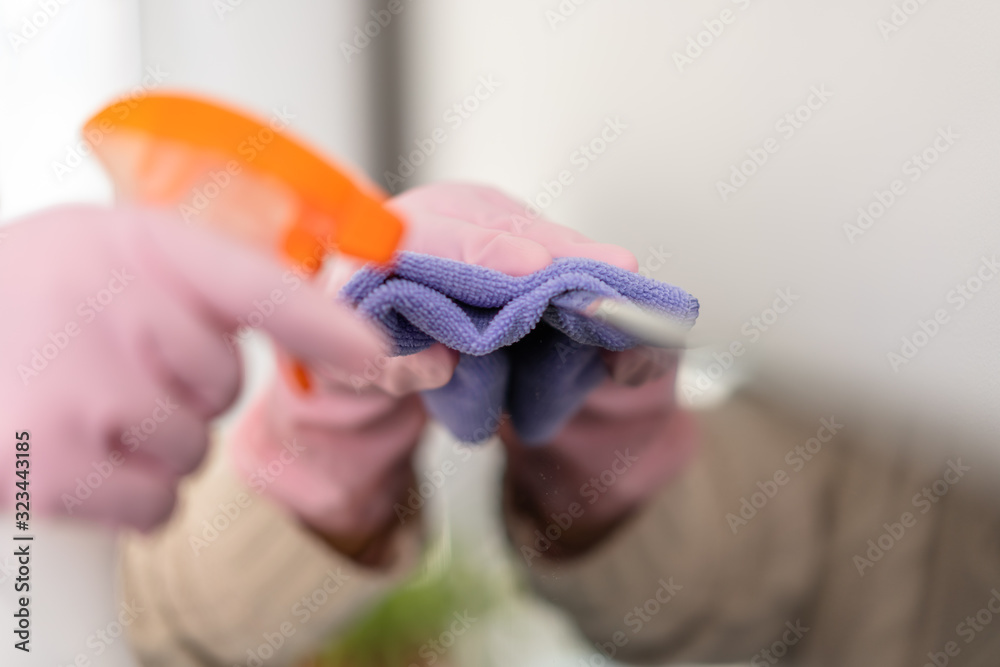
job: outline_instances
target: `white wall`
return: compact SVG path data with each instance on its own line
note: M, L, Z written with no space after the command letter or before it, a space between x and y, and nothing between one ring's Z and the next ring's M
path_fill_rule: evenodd
M655 276L687 288L702 300L701 335L724 344L745 342L766 368L788 378L803 371L869 395L904 397L916 393L926 402L953 406L996 428L1000 367L1000 280L993 280L961 311L946 300L950 289L974 275L982 257L1000 251L1000 195L996 157L1000 152L1000 43L995 32L1000 5L986 0L927 3L886 41L876 22L890 18L895 0L847 0L831 3L784 0L589 1L525 0L434 0L408 5L410 139L424 138L436 125L449 128L447 139L406 184L445 178L475 179L497 184L524 198L535 198L562 168L572 170L575 182L545 211L554 219L633 249L642 262L661 244L673 257ZM930 145L941 127L950 127L962 137L918 182L905 181L906 191L884 217L851 244L842 227L897 177L906 159ZM781 147L742 189L723 202L715 186L745 154L773 135ZM940 307L951 319L912 361L893 372L886 356ZM596 136L606 117L621 117L629 127L587 171L578 172L570 160L578 146ZM788 287L801 298L757 343L740 333L743 324L772 304L777 289ZM672 56L726 8L736 17L693 64L679 71ZM492 75L502 84L461 127L451 130L442 114L469 94L481 75ZM813 86L823 85L834 95L789 139L776 130L775 122L804 102ZM551 24L545 11L576 7L566 21Z
M268 118L277 109L284 109L293 116L289 131L306 140L322 152L360 170L371 170L376 159L375 143L377 115L374 109L374 50L348 62L338 47L339 35L349 35L354 26L365 22L364 2L325 2L321 0L296 0L279 2L227 1L216 3L201 0L141 1L141 36L143 64L169 72L166 87L205 94ZM224 429L273 372L272 359L261 336L256 336L246 349L249 359L248 385L238 403L221 422Z
M325 152L366 168L371 167L372 101L367 89L372 83L371 58L360 57L349 64L338 49L338 34L348 34L353 26L365 20L364 2L325 2L321 0L295 0L278 2L238 1L207 2L203 0L142 1L142 52L144 64L159 66L170 72L169 87L204 93L266 116L276 107L286 107L295 116L289 129Z

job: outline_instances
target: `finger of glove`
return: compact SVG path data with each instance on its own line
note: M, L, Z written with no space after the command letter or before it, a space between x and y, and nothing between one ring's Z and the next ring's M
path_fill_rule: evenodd
M179 477L194 471L203 459L208 448L208 425L205 418L189 408L180 404L166 391L152 402L151 409L131 418L120 439L120 449L125 459L144 458L151 464L160 465L173 476Z
M170 516L176 501L176 488L179 480L158 468L126 463L114 471L81 505L74 514L114 525L128 525L143 531L148 531L163 523Z
M495 264L506 262L511 265L505 272L515 275L525 275L544 267L555 257L584 257L601 261L632 271L637 270L637 262L631 252L618 246L595 242L575 230L551 222L496 189L475 184L441 183L411 190L392 201L392 205L415 219L409 240L403 242L418 248L433 248L439 245L454 248L457 241L466 241L465 256L452 258L495 268ZM513 249L527 255L522 266L505 256ZM494 234L474 234L475 229L492 231ZM437 221L429 225L423 223Z
M160 266L175 282L174 288L181 292L186 291L209 311L220 324L220 329L229 330L244 322L265 329L284 348L300 359L315 361L325 361L352 372L362 370L365 358L372 358L383 352L387 345L374 328L357 317L350 308L334 301L302 277L255 249L223 237L209 230L184 228L173 216L147 214L149 234L156 247L156 255L167 266Z
M201 416L211 417L220 413L236 399L241 382L241 366L238 350L232 337L226 338L194 309L187 307L163 289L151 295L156 304L147 314L147 319L141 323L146 329L142 354L158 382L174 395L174 400L182 400Z

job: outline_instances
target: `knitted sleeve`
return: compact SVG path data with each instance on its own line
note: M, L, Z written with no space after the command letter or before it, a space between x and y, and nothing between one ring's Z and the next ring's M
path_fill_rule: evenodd
M923 664L930 655L962 655L956 665L996 664L1000 643L979 638L968 613L1000 601L1000 546L994 476L997 467L993 449L947 425L885 415L840 417L828 414L792 419L770 402L739 395L720 408L699 415L703 444L692 463L610 536L582 556L562 561L546 558L540 546L559 530L532 524L508 510L506 522L516 550L533 555L527 568L535 589L571 614L592 644L592 664L601 664L600 653L627 662L665 661L774 663L783 657L799 665Z
M402 529L395 537L389 564L382 570L370 570L335 552L274 503L243 484L230 469L228 458L216 451L201 473L185 483L177 508L170 522L151 535L128 534L122 538L120 553L121 597L142 610L128 629L131 645L144 666L182 667L188 665L285 665L318 649L409 572L416 562L420 540L416 530Z
M827 531L822 520L824 483L836 456L819 452L807 461L793 452L824 428L820 421L796 427L771 418L753 402L738 398L719 411L699 416L702 444L695 458L633 517L588 553L565 561L544 558L545 529L508 512L507 524L516 552L533 556L524 558L534 588L544 597L566 609L589 640L594 654L591 664L600 664L599 654L626 662L669 660L713 661L745 660L788 631L797 642L803 605L819 582ZM822 447L833 447L838 436L825 427Z

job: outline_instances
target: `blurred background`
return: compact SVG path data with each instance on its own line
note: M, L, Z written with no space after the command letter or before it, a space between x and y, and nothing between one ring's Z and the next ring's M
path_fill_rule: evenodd
M0 5L0 216L5 221L60 201L112 201L111 187L78 135L84 119L116 97L151 89L200 91L268 117L280 108L293 116L292 131L392 192L443 179L488 182L529 202L551 219L634 251L646 275L681 286L702 301L696 340L714 346L690 356L679 383L682 396L692 404L715 401L738 382L748 381L837 415L875 403L886 411L919 411L989 439L1000 430L1000 264L1000 167L1000 40L996 40L1000 4L978 0L902 4L893 0L843 0L834 4L785 0L505 0L402 0L399 13L388 14L384 0L70 0L4 0ZM531 635L572 657L575 635L551 610L535 608L498 619L500 637L530 613L548 619ZM489 491L460 479L450 493L479 498L465 514L441 520L469 537L494 530L473 516L489 514ZM250 342L250 395L272 371L266 344ZM477 454L485 479L496 469L497 454ZM736 343L747 352L735 359L719 353ZM450 444L442 442L429 456L445 456ZM518 656L497 664L527 664Z

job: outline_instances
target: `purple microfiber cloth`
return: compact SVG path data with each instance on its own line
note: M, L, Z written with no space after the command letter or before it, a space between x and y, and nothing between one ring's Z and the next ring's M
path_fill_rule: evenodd
M514 277L483 267L422 254L403 252L390 268L366 267L353 276L340 294L366 317L380 324L395 344L396 355L414 354L438 342L461 353L453 378L442 388L422 392L427 410L463 442L479 442L490 438L508 414L521 439L531 444L549 440L578 409L588 393L608 375L600 356L600 349L620 351L638 345L638 341L612 327L578 314L596 296L624 299L667 314L686 327L692 326L698 314L698 301L683 290L595 260L563 257L532 275Z

